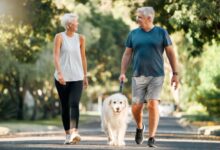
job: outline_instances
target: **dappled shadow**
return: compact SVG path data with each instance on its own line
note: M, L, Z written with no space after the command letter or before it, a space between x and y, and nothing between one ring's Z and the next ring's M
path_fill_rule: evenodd
M101 149L99 150L116 149L124 149L128 150L141 149L150 149L147 145L146 140L142 145L138 145L131 139L126 140L127 145L124 147L113 147L106 145L106 140L98 138L99 137L90 137L90 140L85 140L75 145L65 145L63 144L63 140L52 140L46 139L41 141L39 136L39 140L18 141L12 141L0 142L0 146L1 150L22 150L26 149L30 150L34 150L38 149L42 150L46 150L61 149L59 150L66 149L91 149L96 150ZM184 140L168 139L170 140L164 139L159 139L157 143L158 148L156 149L167 150L185 150L189 149L198 150L205 150L209 149L211 150L220 149L220 142L216 142L212 141L212 142L208 141L190 140Z

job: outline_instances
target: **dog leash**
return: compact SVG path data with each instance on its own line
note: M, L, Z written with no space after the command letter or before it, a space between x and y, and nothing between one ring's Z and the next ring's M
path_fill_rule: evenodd
M122 81L120 81L120 85L119 92L122 93L123 92L124 82Z

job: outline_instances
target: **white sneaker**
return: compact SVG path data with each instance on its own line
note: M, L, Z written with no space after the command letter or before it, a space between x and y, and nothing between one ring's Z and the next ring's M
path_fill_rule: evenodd
M64 140L64 144L70 144L72 140L71 139L71 134L67 134L66 137L65 142Z
M70 143L73 144L75 144L81 141L81 138L79 134L77 133L72 133L71 135L71 139L72 139Z
M64 144L75 144L81 141L81 138L79 134L77 133L73 133L71 134L67 134L66 136L66 140L65 138Z

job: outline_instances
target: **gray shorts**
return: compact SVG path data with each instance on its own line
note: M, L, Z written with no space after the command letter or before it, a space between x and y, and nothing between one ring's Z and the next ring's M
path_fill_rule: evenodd
M145 77L146 76L141 76L139 77L132 77L132 103L145 103L150 99L159 100L160 98L160 94L161 92L164 79L164 76L156 77L151 76Z

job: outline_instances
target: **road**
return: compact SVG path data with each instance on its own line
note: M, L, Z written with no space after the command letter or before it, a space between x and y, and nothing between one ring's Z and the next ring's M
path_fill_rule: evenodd
M50 150L57 149L61 150L74 149L83 149L98 150L117 149L136 150L140 150L153 149L148 147L147 146L147 140L141 145L137 145L134 140L135 130L135 125L133 121L130 122L128 128L125 139L126 143L126 147L112 147L107 145L106 138L100 127L100 121L98 117L97 119L90 123L81 126L80 133L82 137L82 141L76 145L63 145L64 135L62 130L54 132L34 133L23 133L1 137L0 138L0 150ZM183 127L178 123L179 119L174 117L162 117L158 129L157 139L156 137L158 147L155 149L162 150L220 150L220 137L209 136L205 136L197 135L195 130L189 127ZM144 117L144 121L147 127L147 117ZM147 139L147 134L145 138Z

